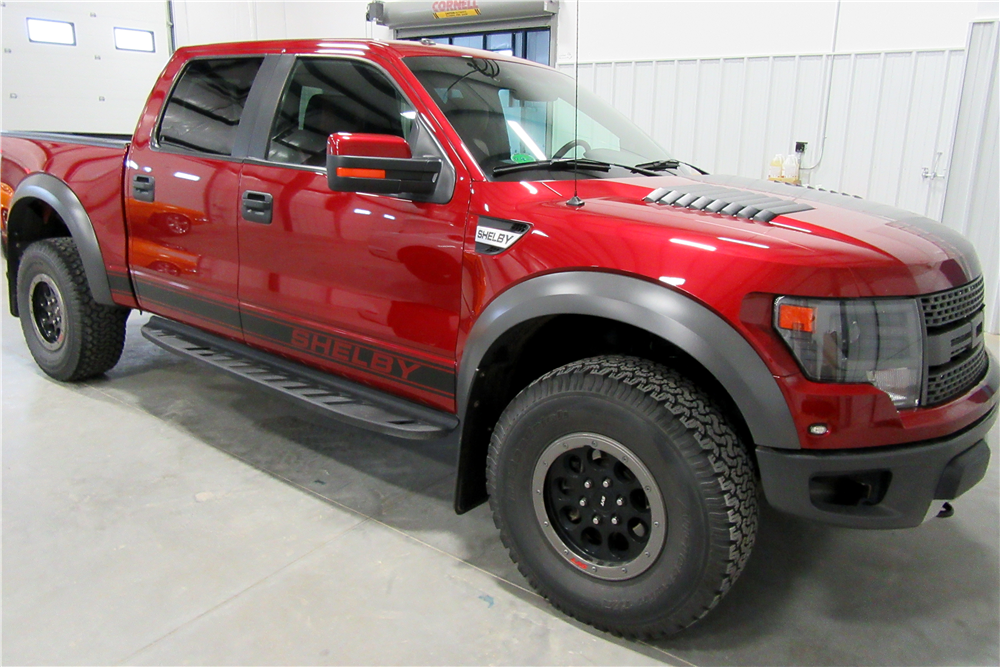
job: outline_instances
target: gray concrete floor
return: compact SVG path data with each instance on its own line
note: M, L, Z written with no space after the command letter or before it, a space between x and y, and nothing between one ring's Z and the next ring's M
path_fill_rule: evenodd
M1000 663L998 472L995 459L985 481L955 503L956 516L906 531L862 532L811 524L764 509L756 550L739 583L706 621L680 637L651 644L618 640L566 618L529 590L501 547L486 506L457 517L451 508L454 451L443 445L402 442L314 419L310 414L159 350L138 335L145 317L133 314L123 361L106 377L73 386L51 381L36 368L4 303L2 350L2 660L4 664L435 664L907 665Z

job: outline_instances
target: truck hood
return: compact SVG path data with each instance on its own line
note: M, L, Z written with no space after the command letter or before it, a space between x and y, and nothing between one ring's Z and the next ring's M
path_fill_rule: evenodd
M739 243L743 261L756 247L756 261L772 265L824 270L842 275L834 282L844 286L854 284L854 289L829 296L882 296L924 294L958 287L982 275L973 245L960 234L930 219L910 212L834 192L736 176L709 176L689 177L633 178L618 180L580 180L579 191L586 204L579 212L588 218L592 216L670 228L685 233L686 240L720 246L719 240ZM746 199L756 194L771 195L776 214L749 209L733 214L733 206L716 213L705 209L705 199L689 208L687 199L668 203L669 195L658 203L649 201L649 195L659 196L665 191L699 190L726 191L729 197ZM568 198L572 193L572 181L546 182L547 187ZM544 207L565 206L562 200L545 202ZM530 221L535 215L529 214L519 219ZM724 199L714 204L714 209L725 203Z

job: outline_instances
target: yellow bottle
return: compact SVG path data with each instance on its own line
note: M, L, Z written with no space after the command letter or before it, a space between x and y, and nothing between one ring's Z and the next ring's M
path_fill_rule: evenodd
M784 158L782 154L776 154L769 164L768 175L768 179L776 181L781 180L782 174L782 169Z
M798 157L793 154L788 155L783 164L782 175L782 180L788 183L799 184L799 166Z

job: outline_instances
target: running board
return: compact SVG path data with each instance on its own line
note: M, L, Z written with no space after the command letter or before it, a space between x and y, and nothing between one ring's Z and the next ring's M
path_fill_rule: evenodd
M452 415L418 405L342 379L331 376L245 345L218 337L189 326L154 316L142 329L143 336L162 348L184 357L195 360L277 394L319 414L377 432L408 439L431 439L446 436L457 428L459 421Z

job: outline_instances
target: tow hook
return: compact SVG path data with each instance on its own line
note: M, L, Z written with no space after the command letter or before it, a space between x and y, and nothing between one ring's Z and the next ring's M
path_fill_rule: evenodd
M934 500L928 508L924 516L923 523L926 523L936 518L947 518L953 516L955 512L953 506L948 502L940 500Z

